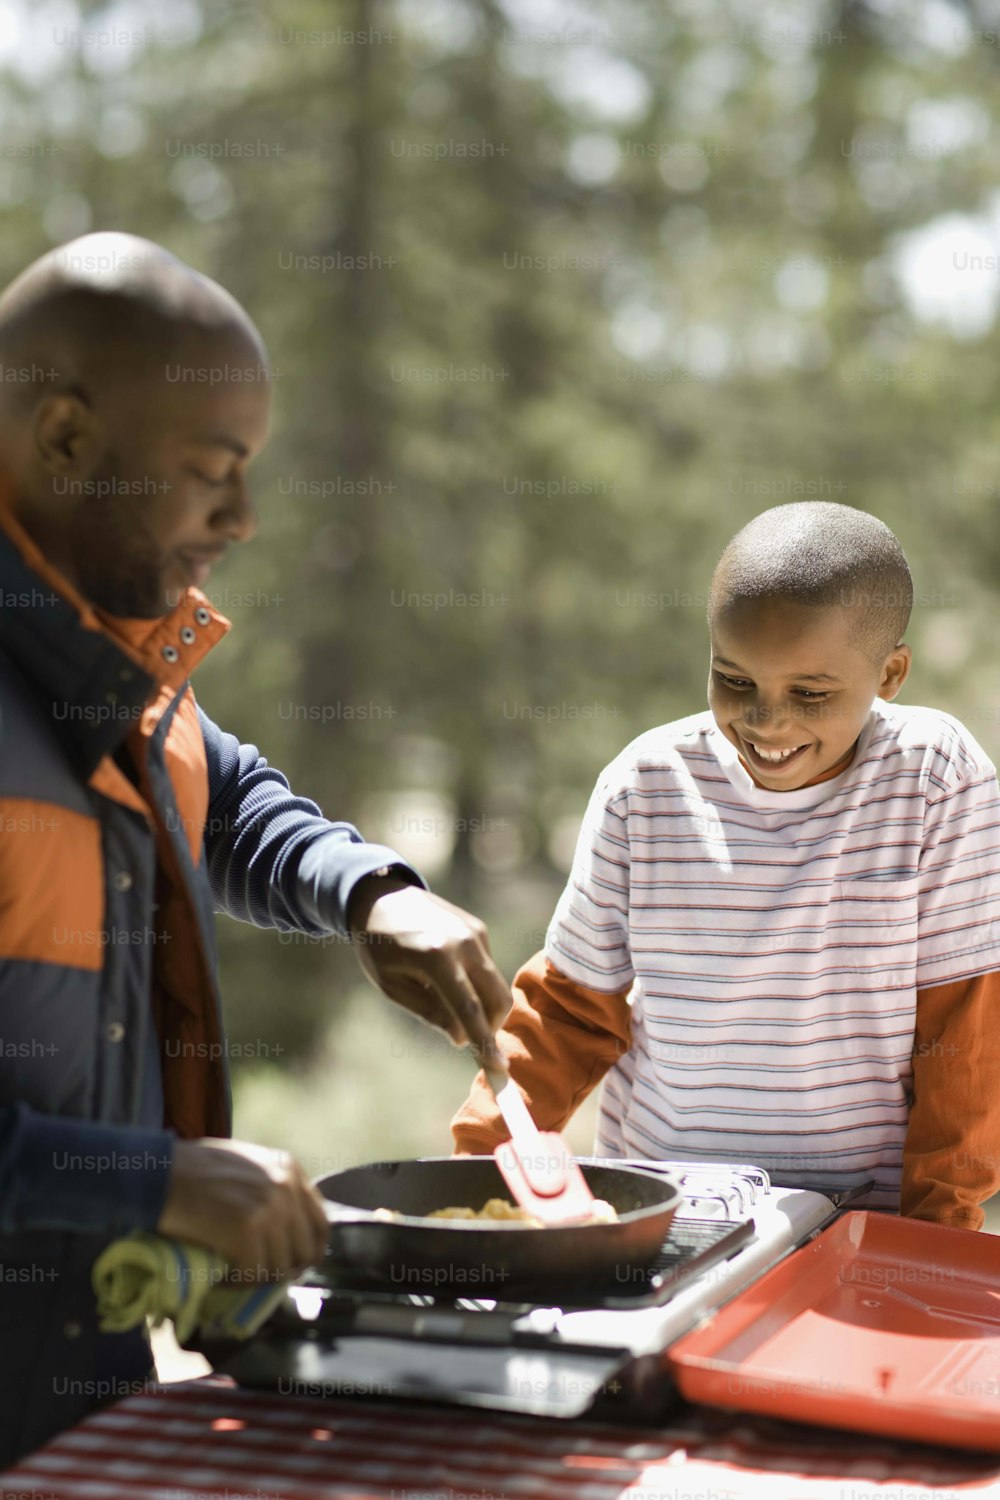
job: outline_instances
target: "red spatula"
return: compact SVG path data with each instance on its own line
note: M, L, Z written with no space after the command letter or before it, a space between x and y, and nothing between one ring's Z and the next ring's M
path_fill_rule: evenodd
M559 1133L538 1130L516 1085L509 1077L486 1070L498 1105L512 1138L495 1149L494 1158L518 1206L549 1225L568 1224L592 1218L594 1198L579 1166Z

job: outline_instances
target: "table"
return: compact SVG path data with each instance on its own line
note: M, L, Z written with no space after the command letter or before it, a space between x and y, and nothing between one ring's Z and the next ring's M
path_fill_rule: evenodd
M955 1500L968 1495L1000 1500L1000 1457L909 1445L700 1408L683 1408L670 1421L653 1429L513 1417L487 1412L364 1401L309 1399L241 1389L225 1377L212 1377L149 1387L93 1414L0 1477L2 1500L396 1500Z

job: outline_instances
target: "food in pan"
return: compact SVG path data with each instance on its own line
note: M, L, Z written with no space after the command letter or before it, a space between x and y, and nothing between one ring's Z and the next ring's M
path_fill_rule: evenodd
M532 1227L545 1227L542 1221L525 1210L501 1198L492 1198L479 1210L466 1207L448 1207L436 1210L423 1216L430 1219L477 1220L516 1222ZM590 1218L580 1222L605 1223L617 1223L618 1215L613 1206L604 1200L594 1199ZM374 1211L375 1218L391 1221L404 1217L400 1213L386 1208L379 1208Z
M500 1198L491 1198L481 1209L476 1210L466 1207L448 1207L433 1211L427 1217L432 1218L468 1220L472 1219L489 1220L514 1221L537 1223L537 1219L523 1208L515 1206L507 1200Z

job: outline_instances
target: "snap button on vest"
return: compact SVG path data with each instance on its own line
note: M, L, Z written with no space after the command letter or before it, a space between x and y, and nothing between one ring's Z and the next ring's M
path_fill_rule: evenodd
M106 1032L108 1040L114 1043L120 1042L124 1038L125 1032L125 1026L119 1021L113 1021L108 1024Z
M183 626L180 631L180 638L183 643L189 645L193 643L196 639L196 632L189 626Z
M162 649L161 654L168 663L174 663L178 660L179 654L177 650L174 646L167 644Z
M116 889L122 892L127 891L131 888L133 883L131 875L126 871L118 871L114 876L113 882Z
M82 1332L82 1326L78 1321L69 1320L63 1326L63 1333L66 1338L70 1339L74 1339L80 1336Z
M208 610L202 606L195 609L195 619L198 624L203 626L208 624L210 620L210 615Z

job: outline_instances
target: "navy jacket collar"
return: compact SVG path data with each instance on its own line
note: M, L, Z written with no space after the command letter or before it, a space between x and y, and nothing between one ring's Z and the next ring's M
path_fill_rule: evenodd
M104 632L85 627L75 606L49 586L25 561L10 535L0 527L0 648L43 702L84 777L88 778L104 755L113 753L136 721L156 682Z

